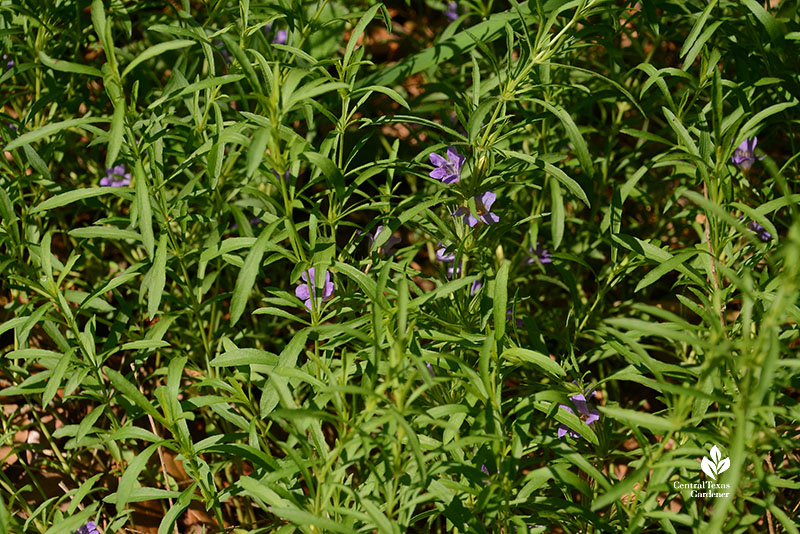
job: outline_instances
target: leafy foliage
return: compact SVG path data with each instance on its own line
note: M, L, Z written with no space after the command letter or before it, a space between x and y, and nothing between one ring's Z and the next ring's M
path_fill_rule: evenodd
M336 0L175 2L10 0L0 4L1 73L0 252L2 441L0 445L0 533L68 533L92 519L106 532L463 532L798 532L798 344L800 264L799 174L800 20L797 2L547 0L377 3ZM731 486L725 496L696 497L675 484L701 482L700 460L713 448L717 481Z

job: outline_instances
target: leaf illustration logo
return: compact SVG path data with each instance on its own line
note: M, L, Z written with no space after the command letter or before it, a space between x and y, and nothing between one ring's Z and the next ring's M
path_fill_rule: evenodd
M716 445L711 448L710 457L703 457L701 463L701 468L705 474L713 480L716 480L717 476L729 469L730 465L730 459L727 457L723 459L721 457L721 453Z

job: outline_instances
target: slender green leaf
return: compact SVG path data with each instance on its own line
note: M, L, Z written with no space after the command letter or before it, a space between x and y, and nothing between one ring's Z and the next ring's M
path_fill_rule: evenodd
M141 63L168 51L185 48L196 44L196 42L192 40L175 40L157 44L146 49L130 62L121 74L121 78L125 78L128 73Z
M87 124L92 124L102 122L108 122L110 119L95 117L86 117L77 119L70 119L46 125L36 130L29 132L18 137L11 141L5 148L7 152L15 149L42 139L60 132L63 130Z
M166 280L167 246L167 238L166 234L162 234L159 241L152 267L149 273L147 298L148 302L147 309L148 317L152 319L158 312Z

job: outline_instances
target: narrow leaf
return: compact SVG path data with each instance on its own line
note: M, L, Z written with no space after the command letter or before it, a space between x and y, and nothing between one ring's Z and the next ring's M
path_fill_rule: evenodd
M151 320L157 314L160 304L166 280L167 241L167 235L162 233L155 255L154 262L149 274L148 289L148 316Z

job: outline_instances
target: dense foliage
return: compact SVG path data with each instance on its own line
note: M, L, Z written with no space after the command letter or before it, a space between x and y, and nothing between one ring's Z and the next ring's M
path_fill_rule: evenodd
M556 0L504 1L238 0L4 0L0 2L0 143L0 349L0 534L68 533L93 520L103 532L323 532L796 533L800 497L798 307L800 276L800 52L800 15L796 0Z

